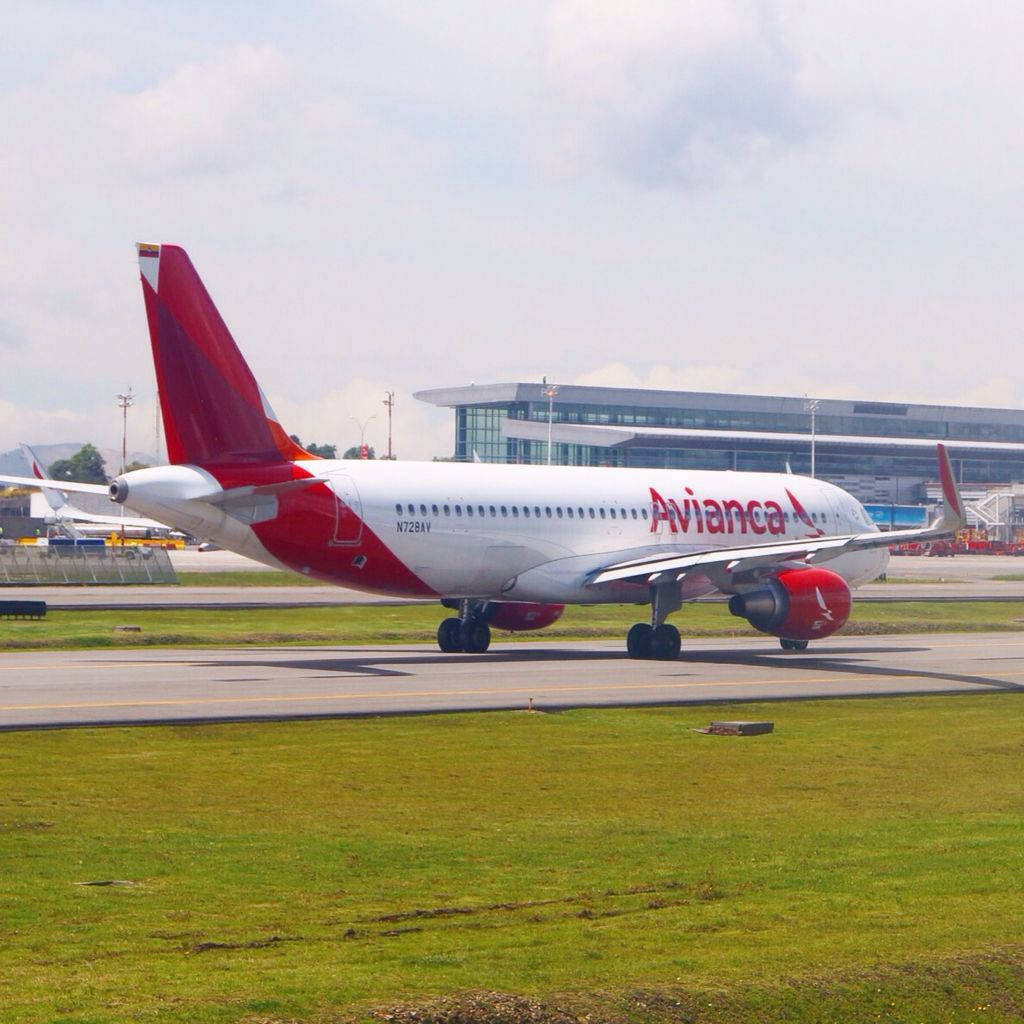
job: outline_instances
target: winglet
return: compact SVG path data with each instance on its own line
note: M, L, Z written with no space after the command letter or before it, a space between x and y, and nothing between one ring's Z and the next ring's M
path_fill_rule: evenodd
M966 515L963 502L953 476L948 452L943 444L937 443L937 454L939 474L943 495L943 509L941 517L935 525L936 532L954 533L966 526Z
M40 487L46 501L54 512L67 504L64 494L54 488L42 486L42 482L50 481L51 479L45 468L34 451L25 442L19 442L24 456L29 465L32 477L41 482Z

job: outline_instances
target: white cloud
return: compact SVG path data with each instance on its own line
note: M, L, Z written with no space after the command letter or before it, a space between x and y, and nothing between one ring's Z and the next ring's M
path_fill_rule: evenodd
M272 394L270 400L286 431L298 435L303 441L335 444L339 453L360 442L362 427L367 445L373 447L378 457L386 455L388 420L384 400L386 392L395 388L384 379L352 378L341 388L318 394L308 401L298 402ZM393 409L392 442L394 455L403 460L429 460L435 456L451 456L453 449L453 413L449 410L439 410L413 398L411 394L397 392Z
M732 393L753 392L752 384L740 369L731 365L704 365L682 366L654 365L642 374L623 363L616 362L604 365L574 378L572 383L576 385L606 387L701 391Z
M121 142L119 162L145 177L160 179L213 172L232 172L272 152L295 111L288 60L275 46L242 43L218 53L203 62L185 64L161 82L113 103L110 115L110 130Z
M636 0L628 4L613 0L560 0L552 6L545 33L545 69L552 106L555 166L574 172L594 164L640 185L695 188L745 180L757 174L769 159L808 142L829 124L826 108L801 89L798 63L766 5L749 0Z

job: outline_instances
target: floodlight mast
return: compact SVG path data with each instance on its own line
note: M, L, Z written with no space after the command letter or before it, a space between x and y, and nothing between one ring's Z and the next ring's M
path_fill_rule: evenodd
M811 450L810 448L811 459L810 476L814 479L816 475L815 454L816 430L816 414L821 405L820 400L816 399L805 400L805 410L810 413L811 421Z
M552 465L552 429L553 407L553 399L558 395L558 387L555 385L547 385L545 377L545 385L542 389L542 393L548 398L548 424L547 447L547 465Z
M126 445L127 423L127 410L133 403L135 395L130 385L125 393L120 393L116 396L123 415L122 450L121 475L126 472Z
M383 403L387 408L388 422L388 442L387 459L390 460L394 459L392 447L392 417L395 400L395 392L391 391L386 391Z

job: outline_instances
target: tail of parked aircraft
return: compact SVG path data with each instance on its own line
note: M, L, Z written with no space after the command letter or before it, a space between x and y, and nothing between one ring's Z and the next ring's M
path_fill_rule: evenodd
M30 467L30 475L37 480L46 481L52 479L34 451L26 443L21 442L20 447ZM39 487L49 507L55 512L67 504L64 494L60 491L49 487Z
M315 458L292 440L284 431L187 255L179 246L138 244L139 262L169 459L174 464L214 465L219 464L263 464Z

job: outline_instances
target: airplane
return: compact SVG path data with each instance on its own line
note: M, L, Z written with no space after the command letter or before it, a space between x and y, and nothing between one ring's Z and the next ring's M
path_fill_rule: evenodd
M59 481L53 481L34 451L22 441L20 447L30 467L31 477L16 477L0 476L0 484L39 488L51 512L45 519L47 525L56 526L71 537L106 535L115 530L123 529L137 535L142 531L154 531L167 532L170 528L152 519L141 517L90 513L76 507L68 502L63 491L68 485ZM107 493L107 487L95 485L99 493ZM53 487L44 486L45 482L53 482Z
M170 465L126 472L110 484L110 497L254 560L344 586L380 594L437 599L455 614L443 619L436 638L442 652L484 653L493 629L534 630L553 624L567 604L649 603L651 620L635 623L626 636L626 653L633 658L673 660L681 653L681 633L667 618L689 600L717 591L729 596L729 610L794 653L842 628L850 613L852 588L876 578L888 562L888 544L928 540L954 533L964 523L964 510L943 444L936 445L944 502L940 517L928 527L880 533L857 500L833 484L793 474L552 466L323 460L303 450L282 427L183 248L172 245L139 244L139 264Z

